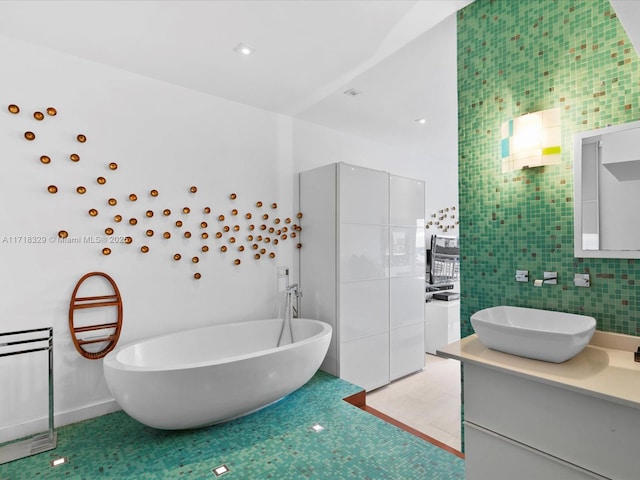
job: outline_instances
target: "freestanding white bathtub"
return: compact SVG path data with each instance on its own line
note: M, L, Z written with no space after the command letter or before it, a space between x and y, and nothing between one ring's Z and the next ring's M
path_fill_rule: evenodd
M283 323L282 319L271 319L216 325L150 338L114 349L104 359L104 372L107 384L116 401L126 413L143 424L156 428L170 430L196 428L223 422L252 412L273 403L302 386L316 373L326 355L331 338L331 326L321 321L297 318L292 320L293 343L277 347Z

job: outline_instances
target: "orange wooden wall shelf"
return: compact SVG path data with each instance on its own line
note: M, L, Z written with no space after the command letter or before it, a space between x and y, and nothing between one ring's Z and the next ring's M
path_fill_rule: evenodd
M102 272L91 272L86 274L80 279L76 285L71 298L69 310L69 327L74 345L79 353L84 357L88 359L98 359L102 358L115 348L121 332L123 315L123 308L121 296L115 281L108 275ZM117 307L117 321L112 323L104 323L100 324L76 327L74 323L74 311L79 309L98 308L103 307ZM77 296L79 288L87 278L98 276L105 278L110 284L113 290L113 294L108 295L81 297ZM112 331L90 338L80 338L78 334L97 330L108 331ZM103 342L107 345L99 351L95 352L85 350L84 346Z

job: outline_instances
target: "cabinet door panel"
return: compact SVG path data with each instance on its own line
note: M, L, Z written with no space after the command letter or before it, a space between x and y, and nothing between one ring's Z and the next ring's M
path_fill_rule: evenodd
M424 322L414 324L395 329L390 330L390 378L393 380L422 369L424 366L425 357L424 352Z
M340 234L340 276L341 282L384 278L388 276L388 227L367 225L342 224Z
M424 322L424 290L425 288L424 277L397 277L389 279L390 285L390 328L397 328L403 326Z
M389 300L388 279L342 283L340 289L340 341L348 341L388 331Z
M359 223L384 225L389 223L389 182L387 173L339 163L339 181L340 223Z
M419 226L424 227L425 186L424 181L391 175L389 180L390 188L390 224L395 225L402 225L415 227Z
M380 334L348 342L342 342L340 346L340 377L348 381L364 388L368 391L380 387L389 383L389 332Z

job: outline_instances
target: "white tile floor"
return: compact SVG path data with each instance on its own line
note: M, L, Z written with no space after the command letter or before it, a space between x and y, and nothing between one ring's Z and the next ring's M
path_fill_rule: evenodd
M460 361L448 359L426 354L425 366L424 370L395 381L386 386L367 393L366 404L401 422L458 450L461 448L461 406Z

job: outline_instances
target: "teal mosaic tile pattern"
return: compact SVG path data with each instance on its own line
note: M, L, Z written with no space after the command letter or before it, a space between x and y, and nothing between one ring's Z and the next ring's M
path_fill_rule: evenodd
M345 397L358 392L359 388L323 372L318 372L306 385L279 402L251 415L224 424L196 430L170 432L151 429L135 421L121 411L57 429L58 445L55 450L16 461L0 466L0 478L4 480L42 479L199 479L250 480L265 479L294 480L309 479L452 480L464 478L464 461L341 400ZM55 468L49 467L49 460L59 456L68 456L71 463ZM231 471L216 478L211 470L224 463ZM325 426L324 430L315 433L311 427L315 423Z
M461 336L473 333L469 318L475 311L495 305L512 305L586 314L596 317L598 330L640 335L640 261L613 259L578 259L573 254L573 135L578 132L640 119L640 65L638 57L608 0L477 0L458 13L459 182L461 273ZM562 127L561 164L502 173L500 159L500 127L503 122L526 113L560 107ZM542 277L544 271L558 271L558 285L535 288L532 280ZM591 288L578 288L573 285L573 273L591 273ZM529 270L529 283L517 283L514 279L516 269Z

